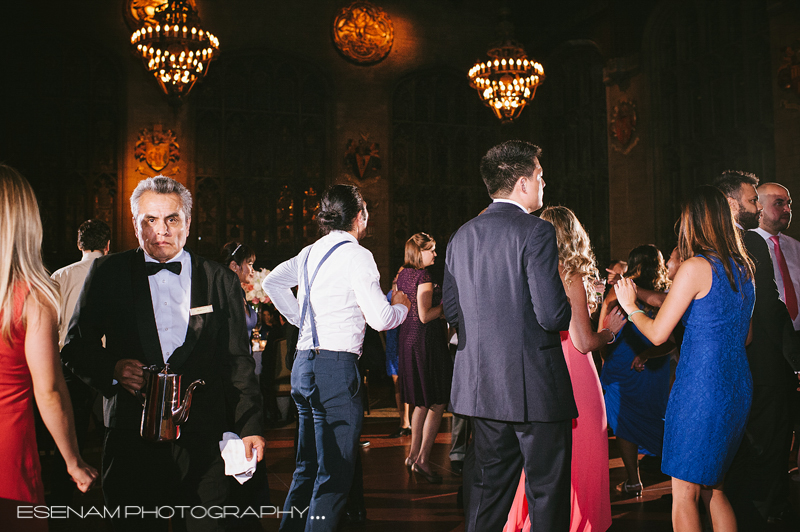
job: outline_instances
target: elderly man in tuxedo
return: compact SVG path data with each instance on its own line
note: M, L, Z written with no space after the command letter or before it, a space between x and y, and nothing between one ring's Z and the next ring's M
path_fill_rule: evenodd
M249 349L239 280L229 269L183 249L190 228L192 199L188 190L182 184L161 175L141 181L131 196L133 223L140 248L97 258L87 278L61 356L68 368L104 395L103 489L107 507L123 510L113 522L115 530L167 530L172 512L190 530L221 530L223 520L209 517L208 507L224 505L227 493L224 465L218 444L224 431L234 431L242 438L248 459L256 452L260 461L266 443L262 435L262 402ZM169 366L169 372L181 374L181 398L188 384L199 378L206 383L195 390L188 420L183 423L179 440L157 443L144 440L139 434L143 406L134 394L143 389L143 366ZM158 507L171 507L157 514Z
M541 208L544 184L539 147L523 141L509 141L492 148L481 161L481 175L494 202L479 216L466 223L453 235L447 249L443 294L444 312L449 323L458 328L458 342L451 396L454 413L473 417L474 466L464 470L466 532L490 532L503 530L522 468L526 474L526 489L532 530L567 531L570 524L570 484L571 420L578 415L558 331L568 330L571 315L570 306L558 274L558 254L554 226L529 213Z

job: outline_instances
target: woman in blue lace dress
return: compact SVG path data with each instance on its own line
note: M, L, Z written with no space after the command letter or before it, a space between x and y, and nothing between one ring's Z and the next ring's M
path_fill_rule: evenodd
M612 429L628 476L616 489L623 494L640 496L643 488L640 477L638 454L661 457L664 432L664 420L669 392L670 371L669 358L664 356L672 347L671 342L662 346L654 346L632 323L628 323L607 350L600 377L604 393L608 424ZM628 268L624 276L632 280L640 288L661 293L669 287L667 272L661 252L654 245L642 245L633 249L628 256ZM606 316L619 305L613 289L604 302L600 314L599 323L603 323ZM640 303L639 307L651 317L656 315L657 309ZM634 368L633 363L637 357L648 360L642 369Z
M673 508L671 512L675 531L702 531L697 503L701 497L708 502L714 532L736 531L736 521L732 508L722 490L723 479L743 436L752 398L752 381L745 349L755 299L753 277L753 267L734 224L731 210L725 197L715 187L701 186L683 206L680 223L679 250L684 259L661 309L655 319L650 318L636 306L636 286L628 280L621 280L616 287L617 296L628 317L648 339L657 345L664 342L682 317L685 331L676 378L668 403L663 450L662 471L672 477Z

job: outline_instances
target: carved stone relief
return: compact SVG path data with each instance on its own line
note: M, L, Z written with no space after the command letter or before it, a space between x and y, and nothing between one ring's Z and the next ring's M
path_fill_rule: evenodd
M341 9L334 20L332 34L334 43L338 50L347 58L357 63L368 64L379 62L387 56L391 49L393 41L393 25L389 16L379 7L366 0L357 0L348 6Z

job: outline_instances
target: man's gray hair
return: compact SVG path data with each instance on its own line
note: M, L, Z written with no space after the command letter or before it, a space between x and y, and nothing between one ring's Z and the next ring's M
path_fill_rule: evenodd
M178 182L168 177L159 175L140 181L130 197L131 211L138 224L139 210L139 200L144 192L153 192L159 194L176 194L180 197L183 211L187 220L191 219L192 199L191 193L185 186Z

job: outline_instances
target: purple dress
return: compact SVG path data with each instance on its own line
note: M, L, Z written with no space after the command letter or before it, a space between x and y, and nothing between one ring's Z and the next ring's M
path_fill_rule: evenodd
M432 282L429 271L407 268L398 274L397 287L406 294L412 303L407 319L399 326L399 354L398 383L402 401L414 406L430 407L436 404L445 404L449 403L453 369L453 363L447 347L445 320L436 319L424 324L420 321L417 303L417 291L420 284ZM432 307L441 303L441 288L434 285Z

